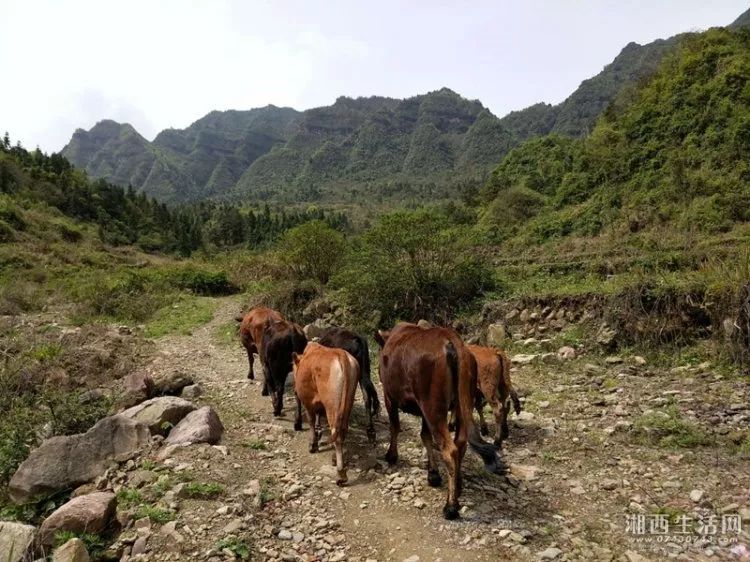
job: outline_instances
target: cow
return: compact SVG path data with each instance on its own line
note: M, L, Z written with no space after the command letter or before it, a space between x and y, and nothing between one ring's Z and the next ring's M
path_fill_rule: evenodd
M390 443L385 459L392 465L398 460L397 438L400 431L399 410L422 418L421 438L427 451L428 485L435 487L440 486L441 479L437 466L437 454L435 448L439 449L448 472L448 494L442 513L447 520L459 517L459 498L462 486L461 465L468 444L483 460L487 471L500 473L505 471L505 466L498 457L496 448L482 439L472 417L476 383L476 361L453 329L438 327L422 328L414 324L400 323L391 332L377 331L374 337L380 346L380 379L383 386L385 404L390 424ZM448 428L448 412L455 408L457 413L455 439L451 438Z
M349 330L342 328L331 328L317 342L323 346L342 349L346 351L356 359L359 365L360 378L359 382L369 420L367 435L371 442L375 442L376 436L374 425L374 418L378 415L380 408L380 402L374 385L371 378L370 359L368 345L365 338Z
M263 346L262 338L265 327L271 321L280 321L284 319L279 312L269 308L262 307L258 307L250 310L245 316L241 318L240 331L240 340L247 353L249 365L248 379L254 380L254 362L253 353L260 353L261 365L263 362L263 357L261 353ZM264 391L267 390L264 385ZM268 393L264 392L264 396Z
M283 395L287 376L293 371L293 353L302 353L307 345L307 340L301 328L295 323L284 320L270 320L265 326L262 337L261 358L265 374L264 395L271 395L274 415L280 417L283 404Z
M358 362L352 355L342 349L326 347L317 343L310 343L302 355L294 352L293 357L294 384L297 407L294 429L298 431L302 431L302 406L304 406L310 426L310 453L317 452L321 431L320 416L325 414L331 434L331 441L334 447L333 462L337 468L337 485L342 486L348 481L344 461L343 446L348 430L348 425L358 381L360 376Z
M505 353L494 348L475 345L467 345L469 350L475 358L477 365L477 397L475 401L480 421L480 430L483 435L488 435L488 429L484 419L483 408L485 399L489 403L494 415L497 426L494 440L494 444L499 447L504 439L508 438L508 430L507 419L511 400L517 415L521 410L520 401L511 381L510 374L510 361Z

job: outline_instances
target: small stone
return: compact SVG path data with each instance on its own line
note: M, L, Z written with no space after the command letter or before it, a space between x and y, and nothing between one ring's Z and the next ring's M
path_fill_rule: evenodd
M69 540L64 544L55 550L53 555L52 562L89 562L90 558L84 543L79 538L74 538Z
M609 491L616 489L619 483L617 480L613 479L606 479L601 482L600 487L601 489Z
M281 540L292 540L293 536L292 532L286 529L281 529L278 534L278 538Z
M557 357L562 360L571 360L576 358L576 353L574 348L570 346L562 346L557 351Z
M540 552L537 555L540 559L545 560L552 560L558 558L563 552L558 548L550 547Z
M404 559L403 562L418 562L420 561L420 557L417 555L413 555L409 557Z
M414 501L413 506L418 509L424 509L427 505L425 501L420 498L418 498Z
M700 502L704 495L704 491L699 489L693 489L690 493L690 499L695 503L696 503Z
M542 401L538 403L539 408L543 408L541 409L547 408L550 406L550 402L548 401Z
M605 363L610 364L620 364L624 362L623 358L618 356L609 356L605 358Z
M522 411L521 413L516 416L518 420L529 421L529 420L533 420L535 417L533 413L528 411Z
M645 358L641 356L634 356L633 358L633 362L637 365L641 366L646 365L647 362Z

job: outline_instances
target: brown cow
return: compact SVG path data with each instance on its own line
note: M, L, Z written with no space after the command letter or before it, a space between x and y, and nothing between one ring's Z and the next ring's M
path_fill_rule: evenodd
M484 419L482 395L490 405L496 421L497 427L494 441L495 445L500 446L503 439L507 438L508 432L507 418L511 400L517 414L521 411L520 401L517 394L512 385L510 374L510 360L504 352L494 348L475 345L467 345L468 349L476 359L478 376L478 393L476 405L480 420L480 429L483 435L488 435L488 429Z
M302 406L304 405L310 426L310 453L317 452L320 432L319 418L324 412L331 432L331 441L335 449L333 460L338 472L337 484L341 486L348 482L343 455L343 443L346 437L355 394L360 375L359 364L353 356L341 349L331 348L315 343L309 343L302 355L293 353L294 384L297 406L297 410L294 428L298 431L302 430Z
M284 319L279 312L269 308L261 307L251 309L241 320L240 331L240 338L242 345L246 348L249 364L249 371L247 376L250 380L254 379L253 365L253 353L259 353L262 364L263 358L261 354L262 348L262 338L263 332L267 324L272 320L280 321ZM264 396L268 393L264 391Z
M400 430L399 411L422 417L421 437L428 455L428 484L439 487L441 480L437 465L436 447L440 450L449 475L447 500L442 512L447 520L459 517L459 498L461 491L461 464L468 444L483 460L489 472L502 472L506 469L497 455L495 447L481 438L472 418L476 381L476 361L454 330L446 328L421 328L414 324L400 323L390 332L377 331L375 339L381 345L380 360L380 377L391 428L391 438L386 460L393 465L398 460L397 437ZM454 408L458 411L455 438L451 438L448 428L448 412Z
M284 320L272 320L267 323L263 332L261 354L265 377L263 395L272 395L273 411L275 416L280 416L283 404L283 395L287 377L293 370L293 353L302 353L307 345L307 340L300 326L292 322Z

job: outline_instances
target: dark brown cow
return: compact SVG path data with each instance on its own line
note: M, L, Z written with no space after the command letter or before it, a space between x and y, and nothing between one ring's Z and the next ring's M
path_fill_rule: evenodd
M380 411L380 402L371 378L369 351L366 339L350 330L336 327L329 330L317 341L323 346L342 349L352 355L358 362L360 370L360 377L359 382L365 403L365 407L369 418L367 433L369 440L374 442L376 438L374 419Z
M439 487L441 480L438 470L435 447L440 450L449 475L447 500L442 512L447 520L459 517L459 498L461 491L461 465L468 443L483 460L489 472L502 472L505 468L497 455L495 447L481 438L472 418L476 381L476 361L454 330L446 328L421 328L414 324L400 323L390 332L377 332L376 339L381 346L380 361L380 379L384 389L385 404L391 427L391 438L386 460L393 465L398 459L397 437L400 430L399 411L422 417L421 437L428 455L428 484ZM448 412L455 407L457 420L455 438L451 438L448 428Z
M317 452L320 435L320 415L325 414L331 434L331 441L334 447L333 462L336 466L338 473L336 483L341 486L347 482L347 477L343 453L343 444L347 434L349 421L357 385L360 376L358 361L345 350L328 347L310 342L302 355L293 353L295 389L297 404L297 410L294 428L298 431L302 430L302 405L305 408L310 426L310 453Z
M476 405L480 420L480 429L483 435L488 435L488 429L484 419L483 411L484 401L481 396L489 403L494 415L497 426L494 442L498 447L508 435L507 418L511 400L517 414L521 411L520 401L516 392L513 387L510 376L510 360L504 352L494 348L475 345L467 345L468 349L476 359L477 365L478 398Z
M262 338L263 332L267 324L273 320L278 321L283 320L283 316L279 312L269 308L261 307L251 309L241 320L240 331L240 339L247 352L249 366L248 379L254 379L253 364L253 354L262 352ZM263 363L263 358L260 354L261 363Z
M297 324L284 320L271 320L266 324L262 337L262 351L261 356L265 374L264 395L270 394L272 398L274 416L280 416L283 404L283 395L287 376L293 371L293 353L302 353L307 345L307 341L301 328Z

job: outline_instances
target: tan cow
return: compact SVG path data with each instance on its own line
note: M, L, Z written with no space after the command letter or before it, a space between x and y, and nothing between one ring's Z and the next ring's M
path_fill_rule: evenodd
M302 355L293 353L294 386L297 403L297 412L294 427L297 431L302 430L302 418L301 411L304 404L310 426L310 453L317 452L320 437L319 422L320 415L325 414L331 434L331 441L335 449L333 459L338 471L337 483L340 487L348 481L344 461L343 446L348 430L349 420L360 375L358 362L352 355L341 349L326 347L316 343L309 343Z
M467 345L469 350L475 358L477 363L477 385L479 390L489 404L493 412L497 426L494 442L498 447L508 435L507 415L512 401L517 415L521 410L520 402L517 394L512 385L510 374L510 360L504 352L494 348L475 345ZM484 420L482 399L478 397L476 406L480 419L480 429L485 436L488 432L487 426Z

